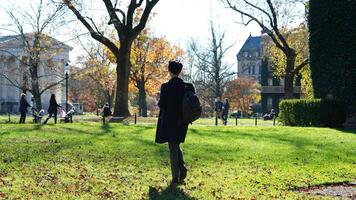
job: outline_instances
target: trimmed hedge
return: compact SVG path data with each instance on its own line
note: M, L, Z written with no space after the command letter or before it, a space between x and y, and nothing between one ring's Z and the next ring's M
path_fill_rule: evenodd
M346 119L346 107L344 102L333 100L322 100L318 99L304 100L295 99L291 100L284 100L280 102L279 107L280 111L279 116L279 121L288 126L298 126L309 127L313 126L322 127L328 127L337 128L342 126Z
M309 0L309 15L308 19L310 35L309 39L310 49L310 65L312 74L314 94L315 98L327 98L331 97L338 100L344 101L349 105L355 102L356 96L356 21L356 0Z

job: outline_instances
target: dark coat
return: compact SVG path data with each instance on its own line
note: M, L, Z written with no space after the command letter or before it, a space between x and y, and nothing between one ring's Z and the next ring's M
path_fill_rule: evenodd
M223 114L226 114L227 115L229 111L230 106L229 103L223 103L223 109L222 110Z
M195 92L193 85L189 83L185 83L182 79L178 78L172 78L169 82L162 84L161 88L160 99L158 105L160 109L159 117L156 132L156 143L175 142L179 142L183 143L185 141L188 125L187 123L183 123L182 116L182 103L184 94L186 90L189 90Z
M111 110L109 106L104 106L102 109L102 113L104 117L111 116L112 114Z
M59 109L57 108L62 106L58 105L56 100L54 99L50 99L50 104L48 109L48 113L54 113L56 114L58 110Z
M223 104L220 100L215 102L215 106L214 110L220 112L222 110Z
M24 97L22 97L20 101L20 103L19 112L24 113L25 113L27 112L27 108L30 107L31 107L29 103L28 105L28 103Z

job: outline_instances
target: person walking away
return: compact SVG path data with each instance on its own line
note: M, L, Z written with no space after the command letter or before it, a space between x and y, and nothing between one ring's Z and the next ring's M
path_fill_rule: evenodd
M222 114L222 109L223 103L222 103L220 98L216 98L215 100L214 107L215 105L214 111L215 109L215 113L217 118L220 119Z
M230 106L229 103L228 99L226 98L224 102L223 101L222 112L222 116L223 124L226 125L227 125L228 115Z
M109 103L106 103L103 107L102 109L103 123L107 122L106 121L105 119L110 116L112 115L111 109L109 105Z
M168 82L161 85L160 97L159 100L158 105L160 109L158 123L157 125L155 143L164 143L168 142L170 157L172 180L169 186L173 186L181 182L186 178L187 174L187 169L184 162L183 153L180 147L180 143L184 143L189 123L183 121L183 117L182 107L183 97L186 91L192 91L195 95L195 89L191 83L185 83L179 76L180 72L182 71L183 65L176 61L169 61L168 68L169 74L171 78Z
M26 94L22 93L21 95L20 104L19 110L20 114L20 117L19 124L24 124L26 119L26 114L29 107L31 107L31 105L27 102L26 98Z
M55 125L57 123L57 119L58 107L61 107L57 102L55 98L55 94L52 94L50 98L49 106L48 111L49 116L47 118L44 123L45 124L47 124L48 121L51 117L55 117L54 118Z

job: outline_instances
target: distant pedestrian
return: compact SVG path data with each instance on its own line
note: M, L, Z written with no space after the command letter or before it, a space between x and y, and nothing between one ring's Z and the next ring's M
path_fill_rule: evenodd
M223 101L222 110L222 116L223 124L226 125L227 125L228 115L230 106L229 103L228 99L226 98L224 102Z
M22 93L21 95L20 104L19 110L20 114L20 119L19 123L22 124L24 124L26 119L26 114L28 110L29 106L30 107L32 106L27 102L26 98L26 94Z
M170 61L168 67L169 73L171 78L168 82L161 85L161 90L158 105L160 109L159 116L156 133L156 143L164 143L168 142L169 149L170 153L171 169L172 175L172 180L170 185L173 186L181 182L186 178L187 174L187 169L183 157L183 153L180 147L180 143L184 143L189 123L183 122L183 97L187 91L192 91L195 95L195 89L191 83L185 83L182 79L178 77L181 71L183 66L181 63L174 61Z
M110 116L112 115L111 109L109 105L109 103L106 103L103 107L102 109L103 123L107 122L106 121L105 119Z
M52 94L50 98L49 106L48 111L48 115L49 115L45 121L44 124L47 124L48 120L52 117L54 117L54 121L56 125L57 121L58 106L59 107L61 107L57 102L55 98L55 94Z
M223 104L220 98L216 98L214 104L215 107L214 110L217 118L221 118L222 116L222 108Z

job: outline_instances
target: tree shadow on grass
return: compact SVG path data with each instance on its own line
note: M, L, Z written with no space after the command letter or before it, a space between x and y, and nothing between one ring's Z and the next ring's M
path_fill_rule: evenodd
M44 125L45 124L39 123L41 124L34 124L33 126L33 130L38 131L36 130L41 130Z
M336 130L344 133L355 134L356 134L356 130L354 129L342 129L338 128L340 129L334 129Z
M176 186L170 187L168 187L160 191L157 188L149 186L149 199L152 200L193 200L197 200L196 198L192 197L191 197L187 194L180 188Z
M108 124L103 124L105 125L100 125L100 129L103 131L98 131L92 130L94 131L83 130L79 127L80 128L74 127L60 127L60 128L73 133L77 133L89 135L96 136L102 136L107 134L113 132L112 127Z
M71 132L71 134L77 133L91 135L103 135L103 133L99 133L95 134L91 132L85 131L80 129L68 127L61 127L61 129L63 129L67 131Z
M223 139L227 137L233 137L233 139L247 139L252 140L257 142L261 142L268 141L272 143L281 144L287 144L292 145L299 149L304 149L305 146L310 146L308 145L316 146L319 142L320 141L316 141L312 138L309 138L297 135L289 134L285 133L279 134L260 134L259 132L253 133L255 132L247 132L243 130L228 130L220 131L219 133L213 132L215 133L206 133L194 129L190 129L191 133L202 136ZM273 130L274 129L270 129L270 131Z
M146 131L155 130L156 127L152 126L148 126L144 125L142 126L135 126L135 131L132 132L132 134L141 134Z
M233 137L233 139L251 140L257 142L267 142L271 143L271 148L275 144L287 145L295 147L296 152L303 153L315 153L314 149L320 150L319 154L330 159L341 160L348 162L352 161L350 157L345 153L341 155L335 149L339 148L339 143L332 140L327 141L323 140L317 140L311 137L305 137L305 135L284 133L274 134L264 134L249 132L242 130L225 130L218 133L205 133L201 131L194 129L190 129L191 133L195 135L214 138L221 139L228 137ZM219 145L217 145L213 148L211 143L208 150L205 151L216 154L223 153L229 154L228 153L237 150L234 148L229 148L225 147L221 149ZM239 151L249 150L254 147L251 146L244 149L240 147ZM341 132L347 131L343 129L337 130ZM274 131L278 129L267 129L270 131ZM348 134L353 134L353 132L352 131L345 133ZM348 152L352 153L351 150Z
M102 129L104 133L108 133L112 132L112 126L111 128L110 124L106 123L101 125L101 129Z

